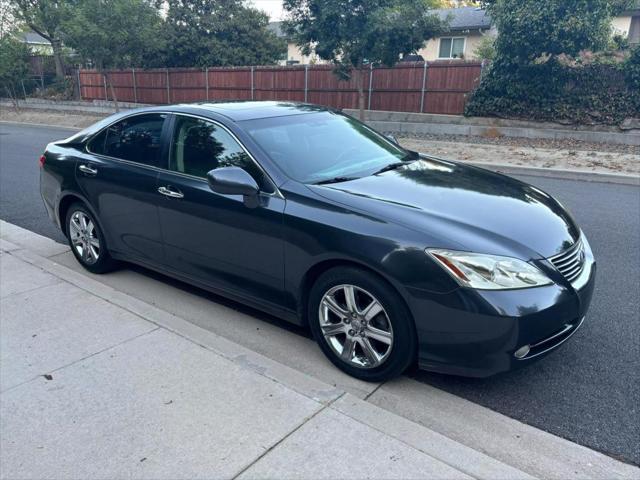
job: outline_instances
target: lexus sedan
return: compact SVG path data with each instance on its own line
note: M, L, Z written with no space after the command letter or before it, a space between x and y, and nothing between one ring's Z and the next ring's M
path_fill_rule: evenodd
M49 215L65 234L75 258L91 273L105 273L120 261L133 262L310 328L322 351L339 369L362 380L381 381L399 375L412 364L431 371L468 376L487 376L529 364L567 341L582 324L594 289L595 263L587 238L559 202L537 188L500 174L410 151L341 112L306 104L267 102L235 102L146 108L114 115L64 140L51 143L41 158L41 193Z

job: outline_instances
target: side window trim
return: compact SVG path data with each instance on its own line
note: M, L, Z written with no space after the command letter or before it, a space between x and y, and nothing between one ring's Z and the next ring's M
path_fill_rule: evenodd
M271 177L262 166L234 133L223 124L213 119L192 114L177 112L173 112L172 128L167 149L167 169L163 169L165 172L198 180L207 183L207 179L202 177L169 169L170 163L169 156L175 140L175 127L179 116L199 119L213 124L221 128L230 135L233 140L235 141L262 173L267 180L271 185L274 191L270 192L261 191L262 194L269 196L276 196L284 199L284 197Z

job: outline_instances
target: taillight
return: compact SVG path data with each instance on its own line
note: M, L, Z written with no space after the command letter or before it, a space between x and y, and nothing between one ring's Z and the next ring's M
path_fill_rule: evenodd
M44 154L39 158L39 167L42 168L43 168L46 160L46 158Z

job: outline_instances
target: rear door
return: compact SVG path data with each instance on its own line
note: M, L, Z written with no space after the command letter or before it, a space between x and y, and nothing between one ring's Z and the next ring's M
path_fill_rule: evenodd
M285 202L264 172L232 134L223 126L218 123L195 117L175 114L168 170L160 173L157 186L165 192L159 209L167 262L175 270L207 284L244 296L248 295L258 302L270 304L281 304L284 278L282 219ZM225 195L213 192L209 187L206 178L207 171L223 166L239 166L253 176L261 189L258 205L246 203L242 195Z
M128 117L108 127L90 141L87 147L88 154L79 159L76 166L76 177L83 192L96 211L104 231L109 249L114 253L126 256L139 261L156 264L164 262L164 256L157 205L160 199L157 190L157 180L159 168L166 156L163 140L169 115L164 113L148 113Z

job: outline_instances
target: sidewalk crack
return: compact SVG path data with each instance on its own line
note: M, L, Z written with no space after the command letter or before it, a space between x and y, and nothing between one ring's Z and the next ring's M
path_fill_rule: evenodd
M142 333L126 339L116 344L106 347L67 364L56 368L55 369L46 371L20 383L0 391L0 394L4 394L16 388L20 387L41 377L45 374L49 374L60 371L72 366L92 357L108 351L129 342L154 332L162 327L157 327Z
M237 474L232 477L232 480L236 480L238 478L245 472L280 445L310 421L327 409L331 407L331 405L342 398L347 393L345 392L341 394L341 395L324 405L315 412L304 419L299 425L294 428L252 461L245 467L240 470Z

